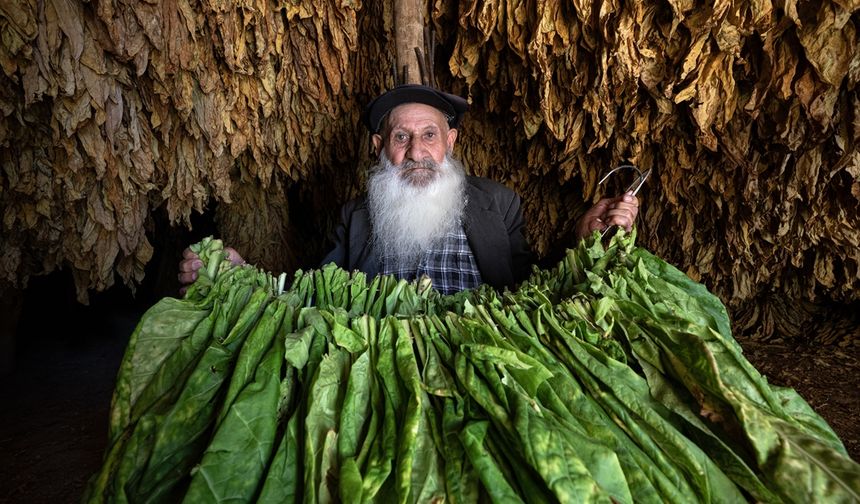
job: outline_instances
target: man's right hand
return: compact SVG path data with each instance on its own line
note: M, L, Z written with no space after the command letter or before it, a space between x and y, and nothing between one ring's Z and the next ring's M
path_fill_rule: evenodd
M190 248L186 248L183 252L183 258L179 264L179 270L178 279L181 285L180 294L184 295L189 285L197 279L198 275L198 271L203 265L202 261L196 253L192 252ZM223 250L228 253L228 259L235 265L240 265L246 263L235 249L227 247Z
M639 211L639 201L636 196L629 192L615 198L605 198L600 200L583 215L576 224L576 231L577 239L581 240L589 236L596 230L602 231L611 226L619 226L629 232L632 228Z

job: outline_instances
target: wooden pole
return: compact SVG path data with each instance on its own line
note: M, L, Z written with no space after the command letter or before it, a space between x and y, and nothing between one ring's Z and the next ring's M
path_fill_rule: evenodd
M423 35L424 31L423 0L394 0L394 21L396 56L396 66L398 74L396 80L398 84L422 84L422 75L415 49L423 49L424 45Z

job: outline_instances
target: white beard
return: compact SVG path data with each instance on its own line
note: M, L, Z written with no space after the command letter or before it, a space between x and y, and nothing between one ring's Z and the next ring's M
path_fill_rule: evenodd
M432 175L410 172L410 162L405 162L398 166L393 165L383 152L380 156L379 163L371 169L368 184L368 202L372 227L373 246L381 258L393 262L397 268L416 266L423 255L427 251L449 232L461 224L461 219L466 202L465 191L465 175L461 164L448 154L439 166L429 159L415 164L433 168Z

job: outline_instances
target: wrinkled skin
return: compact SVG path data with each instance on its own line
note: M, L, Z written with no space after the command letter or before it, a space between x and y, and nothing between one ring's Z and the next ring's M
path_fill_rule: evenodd
M638 214L639 200L629 192L618 197L601 199L578 220L576 227L576 236L580 240L590 235L595 231L601 231L612 226L618 226L629 232Z
M403 177L414 185L423 187L429 184L437 174L436 167L442 163L446 154L452 152L457 138L458 130L450 128L442 112L431 106L416 103L400 105L391 110L380 133L374 134L372 140L378 157L383 150L392 164L401 168Z

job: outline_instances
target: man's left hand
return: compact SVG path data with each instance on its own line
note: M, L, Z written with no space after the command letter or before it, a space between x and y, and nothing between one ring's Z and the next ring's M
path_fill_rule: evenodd
M611 226L619 226L629 232L638 214L639 202L637 197L628 192L618 197L601 199L580 218L576 226L576 235L579 240L591 235L596 230L602 231Z

